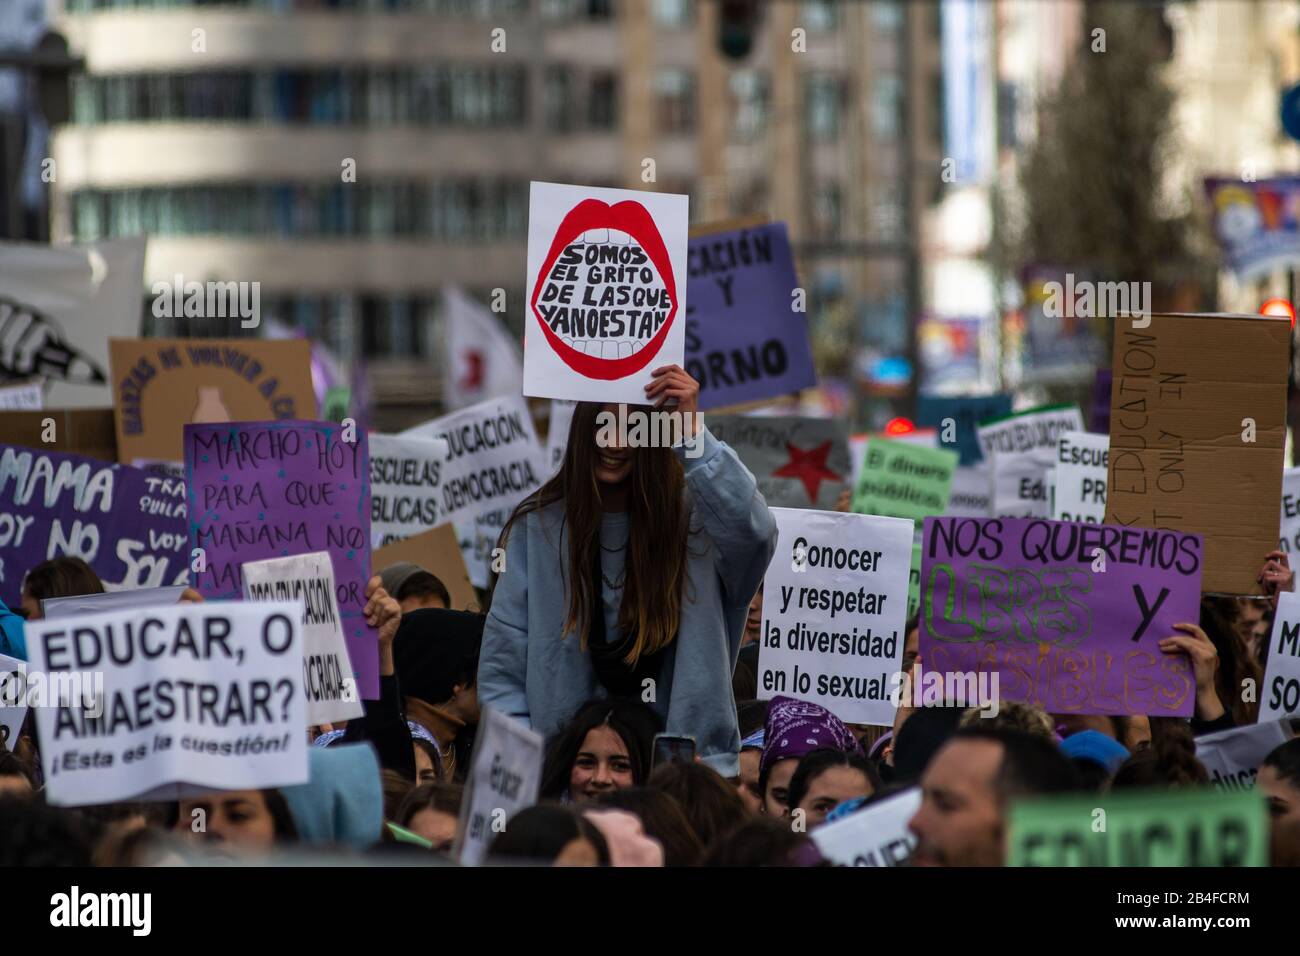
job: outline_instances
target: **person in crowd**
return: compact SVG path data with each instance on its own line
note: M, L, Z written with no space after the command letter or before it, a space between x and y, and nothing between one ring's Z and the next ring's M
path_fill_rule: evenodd
M0 796L30 797L35 789L35 782L25 762L15 754L0 745Z
M1052 714L1056 734L1064 739L1084 731L1094 731L1114 740L1131 753L1149 746L1152 736L1152 728L1149 718L1143 714L1123 715L1067 714Z
M1266 555L1264 566L1258 576L1258 580L1269 603L1270 611L1276 612L1278 597L1282 592L1295 591L1295 573L1289 566L1289 556L1284 552L1275 549ZM1243 633L1243 637L1249 636Z
M178 801L168 822L168 829L191 840L201 842L218 851L238 854L267 853L277 844L295 843L298 839L298 831L282 792L276 789L232 790Z
M657 840L647 834L639 817L632 813L618 809L598 807L588 804L582 808L581 813L590 823L594 824L605 838L609 851L609 865L616 867L663 867L665 863L664 848Z
M413 721L408 721L414 750L416 781L421 784L442 780L444 771L444 762L442 752L437 740L428 729Z
M1190 636L1169 638L1161 644L1162 651L1169 642L1179 642L1191 658L1197 684L1197 695L1193 730L1197 735L1254 723L1257 719L1259 690L1263 685L1263 671L1244 639L1237 621L1240 605L1236 598L1206 595L1201 600L1201 621L1204 629L1190 625L1177 625ZM1253 689L1253 693L1246 693L1247 688Z
M0 792L0 868L19 867L86 867L91 866L94 836L93 830L80 815L47 805L43 801Z
M959 727L983 726L988 727L1001 727L1038 735L1050 740L1055 740L1053 719L1038 704L1005 700L999 701L998 713L987 717L981 707L972 707L965 709L959 721Z
M740 823L747 814L745 805L735 788L711 768L701 762L691 763L673 761L656 767L650 775L648 786L666 793L678 802L702 845L708 845L720 834Z
M437 782L421 784L410 790L391 819L396 823L430 842L434 851L445 854L450 854L456 837L463 796L463 787L457 784Z
M383 816L386 821L395 819L397 810L414 787L413 782L395 770L385 768L380 771L383 806Z
M1107 789L1113 776L1131 753L1113 737L1096 730L1089 729L1074 733L1064 738L1060 745L1062 752L1071 759L1079 778L1081 788L1092 792L1100 792Z
M104 593L105 589L98 575L83 559L77 557L61 556L43 562L32 567L24 577L21 588L21 612L28 622L42 620L44 616L41 602L46 599Z
M590 802L608 791L644 785L649 776L654 735L662 730L660 718L652 708L637 701L614 698L589 701L581 707L565 727L550 741L544 763L540 790L543 798L578 803Z
M793 817L809 830L825 822L827 815L837 806L848 801L869 797L881 787L880 777L873 764L859 753L829 748L812 751L803 757L790 781L787 801Z
M395 668L401 690L406 717L428 731L439 749L442 761L441 779L462 780L469 767L469 748L480 716L478 676L479 656L483 638L484 617L471 612L439 609L422 609L403 614L393 646Z
M732 679L732 690L733 698L737 706L742 703L756 699L758 691L756 665L749 660L743 652L738 657Z
M703 845L678 801L663 790L646 787L636 787L627 789L607 791L596 800L597 806L619 809L635 814L641 821L646 834L659 842L663 849L664 865L668 867L694 866L703 852Z
M304 844L365 851L379 841L383 832L383 797L379 762L374 749L369 744L359 743L326 748L309 748L309 778L306 784L280 788L299 839Z
M739 774L733 781L748 811L755 814L763 812L763 802L760 784L760 769L765 737L763 726L760 722L758 727L742 738L739 760ZM743 713L740 717L742 729L746 726L746 717ZM766 707L761 711L764 721L766 716Z
M1256 786L1267 800L1270 819L1271 860L1274 866L1300 866L1300 738L1293 738L1273 749L1265 758L1258 772Z
M430 572L411 562L398 562L382 569L379 573L385 591L397 601L403 614L420 609L450 609L452 605L450 594L442 581Z
M725 776L735 776L740 741L730 684L748 609L775 549L776 526L752 475L731 450L708 432L697 415L699 384L677 365L655 369L645 394L660 412L671 403L686 427L679 447L626 447L607 425L620 406L579 403L575 409L563 463L558 474L516 508L501 535L506 568L495 580L479 675L483 701L551 738L581 703L597 696L647 698L672 733L696 737L701 758ZM627 413L653 414L655 410L638 406Z
M527 864L564 867L610 866L610 854L608 844L600 829L574 808L545 803L529 807L512 816L507 827L493 839L486 859L489 864L506 865Z
M955 707L924 707L916 709L897 731L888 752L890 773L888 779L890 783L910 784L918 782L934 756L958 729L963 711Z
M761 636L761 622L764 591L760 581L760 585L748 606L741 643L742 647L759 644Z
M1064 793L1078 788L1078 781L1069 759L1048 739L1021 731L978 727L960 728L936 753L921 777L921 805L907 825L918 840L910 861L917 866L1001 866L1004 860L1005 850L1006 809L1013 798Z
M1191 787L1209 783L1209 773L1196 757L1192 729L1187 722L1174 718L1161 719L1161 731L1153 735L1151 745L1130 755L1115 771L1111 785L1111 789L1170 787Z
M23 614L14 612L4 602L0 600L0 654L20 660L26 661L27 657Z
M762 795L762 809L765 814L776 817L788 816L788 793L790 781L802 757L815 750L829 747L848 752L862 753L856 739L841 720L819 705L785 696L775 696L770 703L764 735L764 748L760 759L759 788Z
M701 865L707 867L749 868L770 867L801 867L826 865L807 833L796 832L784 821L768 816L750 817L739 826L721 836L706 849Z

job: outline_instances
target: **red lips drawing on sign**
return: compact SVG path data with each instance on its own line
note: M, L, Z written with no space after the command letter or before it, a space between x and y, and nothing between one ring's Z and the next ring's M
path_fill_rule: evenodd
M539 270L530 299L530 308L554 354L570 369L588 378L607 381L624 378L645 368L663 348L680 308L669 252L652 216L641 203L629 199L612 205L590 197L576 204L562 219Z

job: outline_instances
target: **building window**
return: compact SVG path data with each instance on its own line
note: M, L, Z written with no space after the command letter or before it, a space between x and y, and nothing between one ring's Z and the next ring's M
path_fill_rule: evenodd
M618 75L613 73L597 73L590 78L587 106L587 126L593 129L606 130L612 129L618 124Z
M839 26L839 8L835 0L801 0L799 11L799 24L811 32L823 32L833 30Z
M805 79L806 122L808 135L815 140L833 140L839 136L845 102L845 88L843 80L838 76L822 74L812 74Z
M898 74L891 72L879 72L875 74L871 94L872 98L870 115L873 138L881 142L893 142L898 138L901 118L901 80Z
M814 238L824 240L840 238L842 225L842 191L837 183L818 183L813 186L810 208L810 227Z
M732 137L738 141L747 142L761 137L766 129L769 106L769 88L767 76L755 70L734 70L729 79L729 89L731 101Z
M573 100L573 79L571 70L564 66L550 66L546 69L543 92L545 123L550 132L567 132L573 127L573 119L571 107Z
M652 0L652 12L654 20L659 26L667 28L687 28L691 25L694 13L694 0Z
M676 133L689 132L694 126L694 78L688 71L674 69L662 69L655 74L654 85L655 108L659 131L665 133Z
M872 26L877 32L884 33L895 32L901 28L904 19L903 8L901 0L875 0L870 5Z

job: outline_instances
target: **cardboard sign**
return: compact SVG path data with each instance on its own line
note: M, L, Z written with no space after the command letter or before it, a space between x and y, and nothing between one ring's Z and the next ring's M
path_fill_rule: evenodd
M40 410L44 407L43 390L40 381L14 386L0 387L0 411L25 410Z
M1060 437L1063 433L1083 431L1082 416L1077 406L1052 406L1032 410L982 424L977 431L985 458L990 461L992 482L992 517L1046 517L1051 513L1044 474L1054 465Z
M1008 814L1007 866L1181 867L1268 866L1268 816L1264 799L1255 792L1224 793L1208 787L1203 788L1013 801Z
M109 338L140 335L142 315L142 293L146 241L142 236L83 244L59 245L7 242L0 245L0 380L42 377L46 384L45 402L53 408L79 408L106 405L112 401L112 380L109 369Z
M852 508L854 512L919 520L931 515L943 514L947 506L953 474L958 462L958 453L873 437L867 443L862 470L854 489Z
M904 645L913 521L895 518L797 509L772 508L781 544L765 575L758 681L760 700L783 694L819 704L849 723L892 725L895 714L893 697Z
M271 340L267 339L116 339L110 342L119 461L130 462L137 459L182 460L182 427L189 423L246 422L316 418L317 407L310 366L310 343L304 339Z
M176 604L186 589L185 585L174 585L54 598L48 598L41 601L42 616L46 619L56 619L78 615L126 609Z
M98 804L133 799L175 799L194 788L257 789L307 782L306 706L302 686L302 648L298 605L284 602L187 604L89 615L28 624L29 683L43 677L51 689L59 677L83 693L60 694L36 710L38 737L49 802L60 806Z
M1067 431L1059 440L1054 470L1052 502L1052 519L1100 524L1104 521L1109 453L1109 436Z
M809 833L822 857L837 866L858 867L897 867L905 864L916 844L916 838L908 828L908 823L921 806L921 790L917 787L911 787L853 813L848 817L816 827Z
M42 411L22 411L0 412L0 444L12 444L40 450L82 455L103 461L118 461L113 410L109 408L96 409L46 409Z
M447 589L452 601L451 609L464 610L477 606L477 600L461 552L454 527L450 525L443 525L373 550L372 557L373 573L378 574L391 565L401 561L408 561L428 571L440 580Z
M1209 773L1211 783L1221 791L1248 790L1255 786L1258 770L1270 752L1293 737L1287 720L1271 720L1260 723L1243 726L1195 738L1196 756Z
M522 499L539 488L548 475L545 458L524 399L519 395L488 401L406 430L398 437L443 438L449 446L438 475L439 522L464 522L500 509L510 510Z
M331 556L348 653L360 697L370 700L378 696L378 667L376 634L364 620L365 588L370 576L370 501L367 435L360 429L346 442L343 428L333 423L290 421L185 426L184 437L192 548L202 548L206 567L195 572L193 585L208 599L238 599L243 593L241 566L247 562L327 550Z
M795 416L770 416L719 415L707 417L706 425L715 438L729 446L755 477L759 489L769 507L809 508L819 510L833 511L850 475L847 440L847 425L843 421Z
M479 865L484 861L492 841L504 828L513 814L536 803L540 786L544 743L542 736L498 711L484 707L476 735L471 767L467 776L454 856L463 865Z
M1050 713L1191 716L1195 697L1195 679L1186 655L1161 653L1157 642L1175 633L1173 624L1199 619L1202 548L1198 534L1026 519L961 519L945 517L925 520L922 546L920 653L929 671L955 675L996 673L1001 699L1037 703Z
M1300 551L1300 468L1285 469L1283 476L1279 549L1288 555Z
M1279 597L1270 636L1265 677L1258 718L1259 722L1292 715L1300 715L1300 593L1282 592Z
M1254 596L1261 593L1256 576L1277 536L1277 503L1281 496L1290 330L1287 320L1261 316L1153 315L1144 329L1124 320L1117 322L1114 347L1110 459L1106 522L1203 534L1206 550L1204 585L1205 591Z
M364 712L358 694L344 638L331 557L327 551L289 557L248 562L242 568L244 599L248 601L276 601L300 604L303 660L303 687L306 698L308 726L313 726L360 717Z
M116 590L186 584L189 578L189 550L186 529L186 501L183 483L148 477L137 469L73 455L0 445L0 599L13 608L19 604L22 578L29 569L51 558L67 555L85 559L108 589Z
M699 407L705 410L787 395L817 385L804 306L796 298L799 285L785 223L780 222L729 231L697 232L689 239L688 260L689 277L684 368L700 384Z
M688 198L684 195L532 182L530 192L523 395L537 397L641 404L654 367L684 363Z
M5 655L0 655L0 742L7 751L13 751L19 736L28 708L24 691L27 666L24 661Z
M950 516L965 517L990 517L992 509L992 472L990 463L983 462L970 466L960 466L954 470L947 508L944 513Z
M442 466L449 453L448 443L442 438L420 438L375 434L369 436L370 449L371 509L371 534L373 547L380 547L446 523L441 511L440 495Z
M960 466L967 467L984 460L978 433L980 423L1004 418L1012 412L1012 395L1005 393L984 396L965 396L957 397L921 395L917 399L917 426L936 429L941 447L957 451L960 455Z

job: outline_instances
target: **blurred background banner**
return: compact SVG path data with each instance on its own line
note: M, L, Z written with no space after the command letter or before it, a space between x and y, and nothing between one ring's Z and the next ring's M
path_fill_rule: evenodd
M1206 178L1205 186L1213 219L1213 231L1226 264L1242 282L1258 278L1276 269L1293 269L1300 265L1300 176L1288 176L1249 182L1240 179Z

